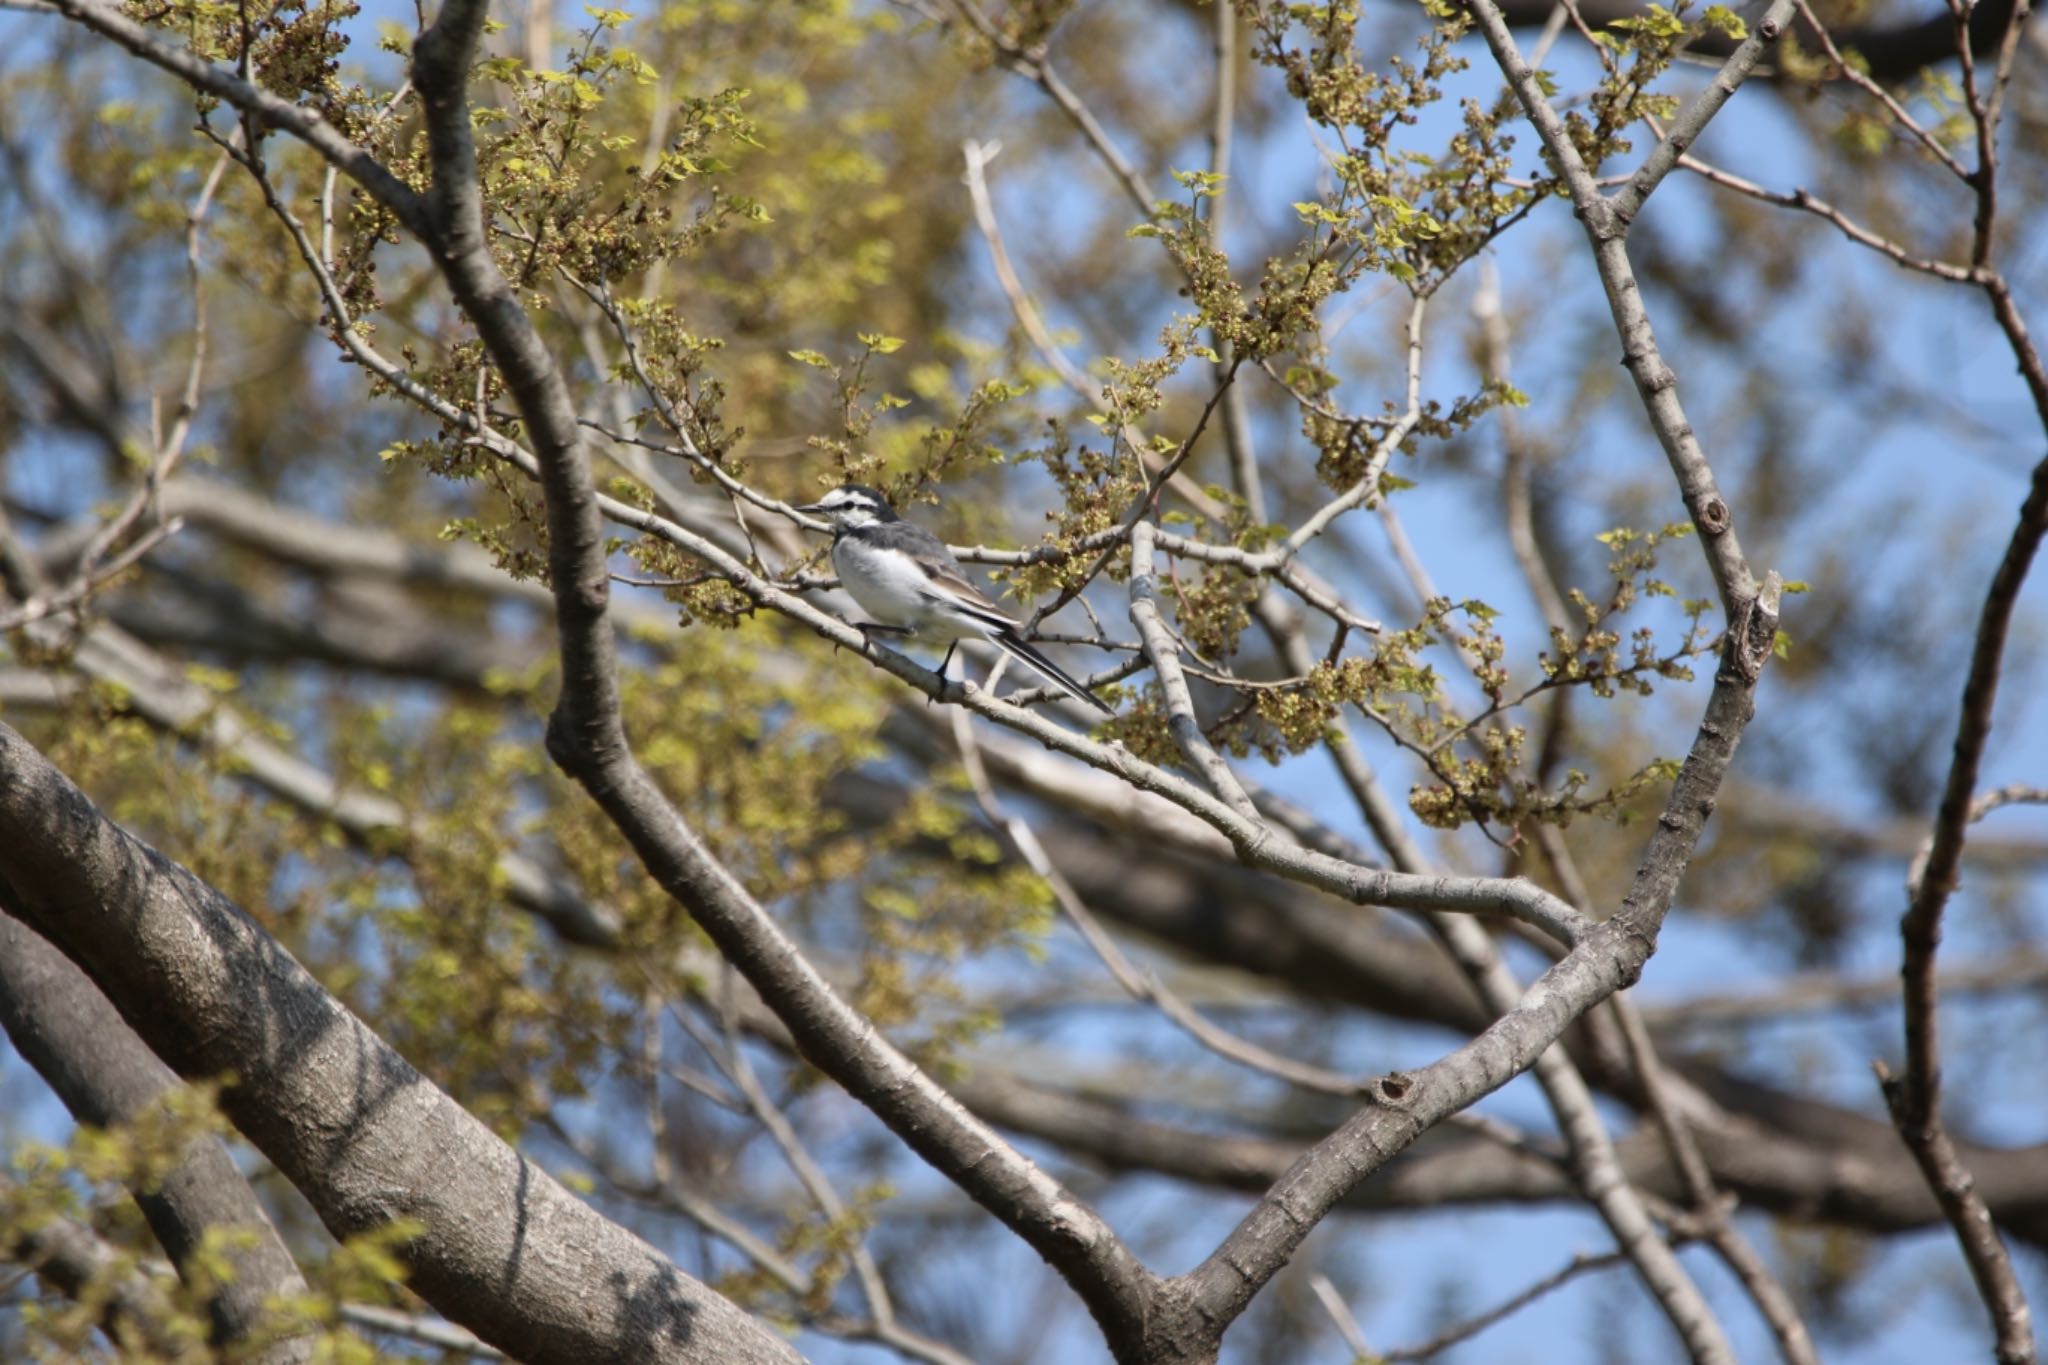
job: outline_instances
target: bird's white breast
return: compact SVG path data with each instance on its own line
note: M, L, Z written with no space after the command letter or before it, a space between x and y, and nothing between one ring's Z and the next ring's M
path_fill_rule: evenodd
M882 624L914 629L921 638L948 641L984 633L980 628L934 606L929 579L908 555L876 550L844 537L833 545L832 562L844 588L874 620Z

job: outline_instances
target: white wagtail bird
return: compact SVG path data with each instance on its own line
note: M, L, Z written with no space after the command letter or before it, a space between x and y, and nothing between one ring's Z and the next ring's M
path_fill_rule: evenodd
M900 517L876 490L848 483L798 511L824 516L834 528L831 558L842 585L882 629L948 643L947 654L937 670L942 681L954 649L962 638L983 637L1081 700L1111 715L1114 711L1022 638L1020 623L970 582L958 561L938 536Z

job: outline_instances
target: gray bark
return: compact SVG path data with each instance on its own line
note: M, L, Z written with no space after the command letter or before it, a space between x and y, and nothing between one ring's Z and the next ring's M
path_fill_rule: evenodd
M65 950L174 1072L192 1079L236 1073L221 1102L229 1119L304 1193L337 1237L370 1231L399 1218L418 1219L427 1230L404 1249L413 1288L443 1314L525 1361L789 1362L799 1358L787 1343L634 1236L583 1204L432 1085L327 992L275 941L218 892L111 822L18 734L0 723L0 905Z
M37 1070L78 1120L103 1128L132 1120L178 1081L77 966L41 936L10 915L0 911L0 1023L19 1052ZM263 1302L271 1294L304 1294L306 1285L294 1261L223 1142L211 1137L195 1140L183 1161L153 1188L134 1190L134 1197L158 1242L181 1272L210 1226L255 1233L255 1243L227 1254L234 1273L209 1302L212 1341L223 1346L244 1340L264 1319ZM311 1345L302 1339L265 1349L255 1359L277 1363L309 1359Z

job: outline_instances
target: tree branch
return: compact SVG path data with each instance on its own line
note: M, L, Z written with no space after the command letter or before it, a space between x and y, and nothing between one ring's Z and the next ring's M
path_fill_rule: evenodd
M1936 961L1943 911L1958 881L1962 852L1984 749L1989 737L2006 639L2015 603L2048 524L2048 458L2037 464L2016 526L1981 607L1948 775L1925 858L1919 861L1902 921L1906 1071L1900 1078L1878 1068L1894 1121L1955 1229L1969 1268L1993 1320L2000 1365L2020 1365L2035 1358L2029 1308L1983 1199L1958 1157L1941 1121Z
M1857 53L1871 77L1884 84L1898 84L1926 69L1956 57L1956 22L1944 8L1924 20L1882 25L1868 24L1844 28L1835 35L1839 48ZM1971 49L1979 54L1996 51L2012 25L2016 0L1982 0L1969 8L1968 31ZM1603 29L1618 20L1642 17L1646 6L1639 0L1578 0L1576 7L1589 29ZM1499 7L1513 28L1541 28L1556 9L1550 0L1503 0ZM1710 59L1726 58L1740 44L1716 31L1697 37L1686 49L1688 55ZM1801 27L1799 37L1819 43L1818 33Z
M1743 620L1758 591L1734 530L1733 514L1720 495L1714 476L1676 394L1676 375L1662 359L1625 246L1629 218L1604 193L1516 45L1494 0L1467 0L1481 33L1563 178L1589 241L1623 347L1623 355L1652 425L1667 456L1712 571L1726 617L1732 623ZM1695 100L1700 128L1727 99L1711 89ZM1746 72L1731 60L1717 80L1731 92ZM1789 10L1791 0L1774 0L1771 14Z
M77 962L172 1070L191 1080L236 1074L222 1098L223 1111L307 1198L340 1238L413 1217L425 1230L403 1248L412 1287L450 1319L529 1361L574 1363L597 1359L778 1362L797 1358L781 1339L563 1189L420 1075L220 893L110 822L15 731L0 723L0 902Z
M430 221L420 197L374 157L342 136L318 112L287 101L232 72L163 41L146 28L96 0L52 0L48 8L104 36L136 56L159 67L192 86L293 135L354 180L395 213L408 228L424 237Z
M549 566L562 656L563 690L548 727L548 751L603 809L659 884L683 904L792 1032L804 1054L873 1111L915 1151L1014 1230L1067 1277L1115 1342L1129 1343L1152 1295L1154 1280L1099 1218L953 1100L836 993L759 904L688 828L634 757L620 721L615 649L607 613L609 579L600 506L567 386L491 256L483 230L465 82L485 9L480 0L450 0L415 48L414 79L425 103L433 163L434 247L442 272L507 383L530 434L547 513Z
M132 1120L178 1082L85 974L42 936L0 909L0 1023L19 1052L39 1072L79 1122L105 1128ZM225 1253L233 1273L220 1280L208 1304L212 1343L219 1348L241 1343L267 1322L266 1298L303 1294L307 1288L296 1264L225 1145L214 1137L197 1139L178 1164L150 1188L134 1190L135 1199L160 1246L184 1275L209 1228L242 1230L251 1236L249 1244ZM300 1336L268 1346L251 1358L275 1365L310 1359L313 1343Z
M1158 609L1153 530L1149 523L1141 520L1132 526L1129 589L1129 617L1139 633L1147 659L1151 663L1164 698L1170 730L1188 764L1203 777L1210 790L1242 820L1257 827L1261 818L1235 775L1202 733L1179 661L1178 647L1165 626Z
M98 1323L113 1343L139 1343L157 1356L174 1360L188 1356L197 1344L188 1333L174 1330L172 1307L160 1289L140 1269L122 1267L123 1253L103 1240L89 1224L71 1218L38 1216L31 1221L15 1217L19 1188L7 1171L0 1169L0 1262L23 1268L68 1297L82 1301L91 1295L98 1301Z

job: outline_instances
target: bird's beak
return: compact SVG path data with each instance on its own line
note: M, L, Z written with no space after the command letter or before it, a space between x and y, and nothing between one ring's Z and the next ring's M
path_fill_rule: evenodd
M823 509L821 504L814 503L795 507L794 510L806 514L817 515L822 514Z

